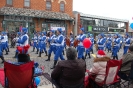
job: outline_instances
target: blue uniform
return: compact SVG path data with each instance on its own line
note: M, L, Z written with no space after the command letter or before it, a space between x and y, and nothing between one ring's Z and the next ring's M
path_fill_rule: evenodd
M37 50L37 41L38 39L36 35L34 35L33 39L32 37L33 43L33 52L36 47Z
M7 39L5 33L6 32L2 32L1 41L1 45L2 51L5 50L6 52L6 56L8 53L8 51L6 46L7 42Z
M77 47L78 51L78 59L84 59L84 54L83 56L85 49L83 45L83 41L86 37L86 35L84 34L80 34L78 38L78 39L80 42L78 45L78 49Z
M123 55L126 54L130 45L130 38L125 38L124 43L124 51Z
M98 50L104 50L105 39L103 38L100 38L100 40L99 38L97 42L98 46Z
M118 55L117 55L119 48L120 42L119 38L116 38L113 40L114 44L112 54L113 55L113 59L116 59L114 58L118 59Z
M108 52L111 51L112 45L112 39L113 38L109 37L108 36L106 44L108 51Z
M59 34L55 40L56 46L56 50L55 54L54 59L55 60L57 61L60 56L61 61L62 60L65 60L62 54L64 47L64 38L62 34L60 34L60 36Z

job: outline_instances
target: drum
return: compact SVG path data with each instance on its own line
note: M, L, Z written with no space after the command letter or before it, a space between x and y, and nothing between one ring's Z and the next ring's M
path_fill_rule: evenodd
M66 38L65 42L66 40L66 45L70 47L71 41L70 43L70 39Z
M80 41L76 40L74 42L74 47L77 47Z

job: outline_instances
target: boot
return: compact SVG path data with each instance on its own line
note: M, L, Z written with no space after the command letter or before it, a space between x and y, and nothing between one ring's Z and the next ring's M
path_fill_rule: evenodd
M45 51L45 55L46 54L45 56L48 56L47 53L47 51Z
M82 59L85 60L84 56L82 56Z
M62 52L64 56L65 54L63 49L63 52Z
M18 52L16 52L14 57L12 58L17 58Z
M4 63L4 61L5 61L3 56L0 56L0 57L2 60L1 64L2 63Z
M118 59L118 54L116 57L117 61Z
M54 64L52 68L50 69L54 69L56 65L57 61L58 60L54 60Z
M92 50L92 55L93 53L93 48Z
M38 54L39 49L38 48L36 54Z
M9 49L8 47L8 52L10 52Z
M34 47L32 52L34 52L35 48Z
M115 60L115 56L113 56L114 61Z
M49 54L48 57L48 59L44 61L50 61L51 54Z
M41 52L39 52L39 56L37 57L41 57Z
M4 55L8 55L8 50L6 50L6 54Z
M89 58L91 58L90 53L88 53Z
M85 53L85 60L87 56L87 53Z

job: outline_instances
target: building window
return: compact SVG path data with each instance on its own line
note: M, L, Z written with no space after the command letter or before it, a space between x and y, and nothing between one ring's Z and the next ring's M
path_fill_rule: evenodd
M24 0L24 7L30 7L30 0Z
M47 0L46 3L46 10L51 10L52 6L51 0Z
M60 2L60 10L61 12L65 12L65 4L62 0L62 2Z
M11 0L5 0L7 1L6 4L8 5L12 5L13 3L13 1Z

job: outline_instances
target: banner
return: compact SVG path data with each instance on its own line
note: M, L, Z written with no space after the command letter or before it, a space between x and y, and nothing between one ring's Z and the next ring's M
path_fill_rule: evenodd
M51 30L57 30L58 28L62 28L62 31L65 31L65 27L51 27Z

